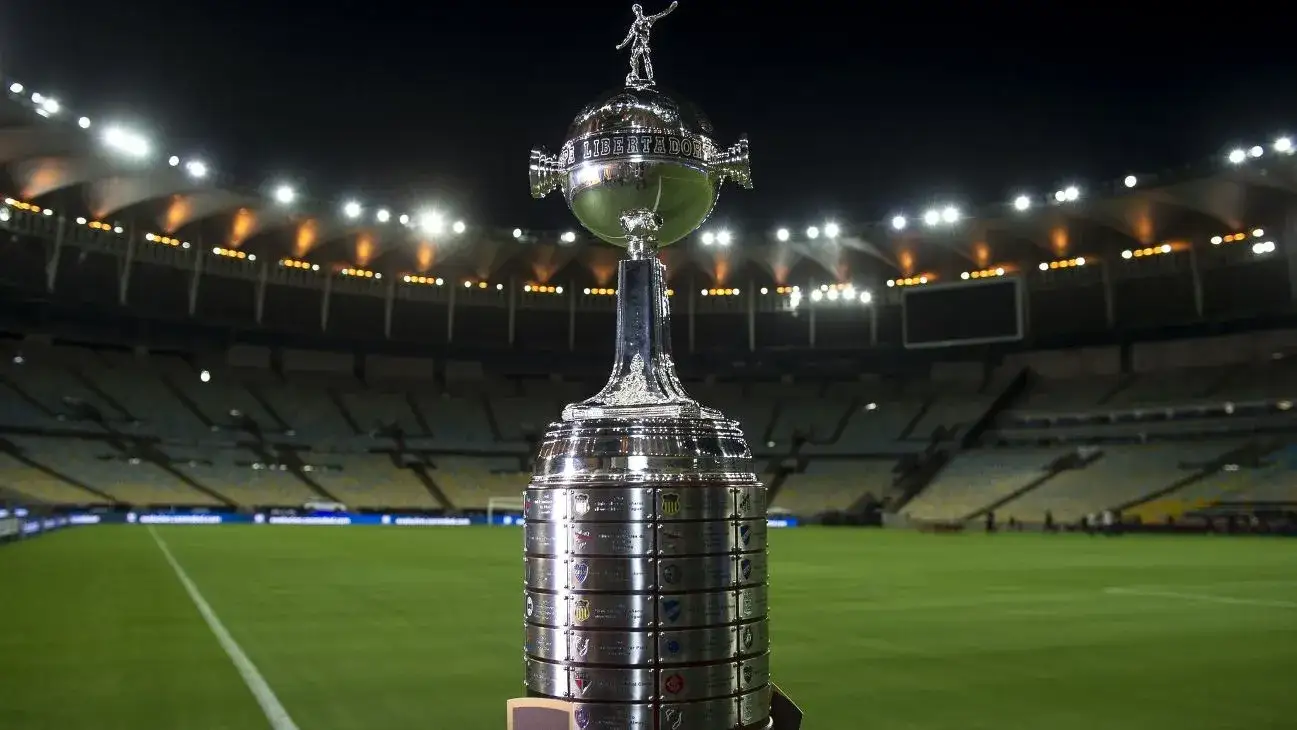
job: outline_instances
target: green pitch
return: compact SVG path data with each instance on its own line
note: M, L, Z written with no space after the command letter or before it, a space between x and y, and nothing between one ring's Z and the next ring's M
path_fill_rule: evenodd
M800 529L772 532L772 634L775 678L805 709L807 730L953 730L1292 729L1297 712L1297 541L1272 539L978 535L939 536L857 530ZM521 694L520 531L507 528L433 529L218 526L156 528L170 550L301 730L502 730L505 699ZM242 730L270 727L263 713L146 528L136 526L78 528L0 550L0 726L8 730Z

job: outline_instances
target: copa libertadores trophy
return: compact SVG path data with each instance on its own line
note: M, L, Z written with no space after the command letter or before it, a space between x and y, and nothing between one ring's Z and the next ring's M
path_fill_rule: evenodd
M529 698L510 701L509 719L514 730L756 730L796 728L799 714L771 683L767 623L766 490L753 471L750 451L737 424L689 397L678 378L669 351L669 306L658 248L678 241L699 227L711 213L724 179L751 188L747 140L722 150L714 146L711 123L693 106L655 90L648 37L653 24L677 8L674 1L663 13L647 15L635 4L632 28L618 48L631 47L630 71L624 85L587 106L575 119L557 157L539 148L531 153L530 184L536 199L560 188L573 214L598 238L627 250L618 272L616 350L612 374L603 389L588 400L568 405L542 439L533 477L525 494L525 681Z

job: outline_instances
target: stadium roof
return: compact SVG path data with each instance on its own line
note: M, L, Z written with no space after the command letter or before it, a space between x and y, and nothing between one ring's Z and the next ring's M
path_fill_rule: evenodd
M193 240L212 250L247 252L264 260L305 261L307 270L430 273L488 278L507 264L527 279L546 283L577 262L604 279L614 272L617 252L578 232L478 226L428 204L405 209L348 199L335 209L314 207L293 184L272 180L261 190L224 178L212 162L173 155L133 130L77 115L75 109L7 79L8 101L0 104L0 157L13 199L52 208L84 225L99 221L160 238ZM1265 231L1279 227L1297 197L1297 178L1292 141L1282 136L1266 144L1234 149L1199 164L1158 174L1132 172L1123 179L1100 184L1072 181L1047 192L1022 190L997 203L972 208L959 201L930 201L881 221L823 221L771 231L723 231L712 226L664 252L673 275L690 268L717 283L738 282L740 269L764 270L773 282L811 281L914 283L1149 255L1237 241L1274 247Z

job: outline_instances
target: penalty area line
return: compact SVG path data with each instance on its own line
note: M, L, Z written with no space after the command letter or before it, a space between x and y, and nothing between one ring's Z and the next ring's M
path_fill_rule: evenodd
M229 632L193 582L172 554L165 542L150 525L147 529L211 631L234 665L263 712L273 730L298 730L297 726L261 674Z
M1172 599L1234 605L1242 605L1297 609L1297 602L1272 600L1240 598L1207 594L1152 590L1147 590L1132 588L1109 587L1104 589L1104 593L1112 595L1122 595L1142 597L1168 598Z

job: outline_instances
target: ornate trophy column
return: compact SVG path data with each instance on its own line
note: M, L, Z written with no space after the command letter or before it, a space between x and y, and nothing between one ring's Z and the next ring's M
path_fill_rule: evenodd
M766 490L753 471L751 454L737 423L691 399L678 379L670 351L670 312L659 248L685 238L708 218L726 178L751 188L746 139L723 151L712 144L712 124L693 106L656 91L648 42L651 25L675 9L675 2L664 12L646 17L637 4L632 28L619 47L632 46L631 69L625 84L584 109L576 118L557 157L539 149L531 153L531 191L535 198L561 188L572 212L593 235L628 252L619 265L616 346L611 378L595 396L563 408L562 420L550 425L540 446L534 476L525 494L524 576L525 682L530 697L509 701L510 730L797 730L801 713L771 685L767 621Z

